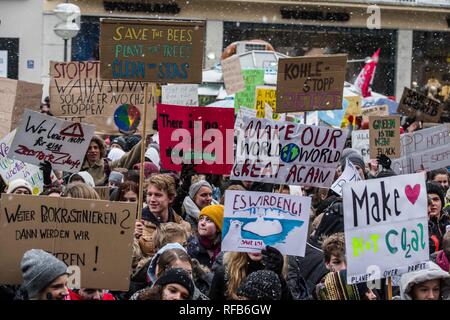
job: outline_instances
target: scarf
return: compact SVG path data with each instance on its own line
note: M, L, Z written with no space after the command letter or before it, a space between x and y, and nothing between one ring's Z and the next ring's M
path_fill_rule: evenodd
M442 269L446 272L449 272L450 270L450 264L448 259L443 250L439 252L436 258L436 261L437 263L440 267Z
M211 260L212 264L215 260L218 254L220 254L221 250L221 243L220 241L216 243L213 240L206 238L198 236L199 243L207 250L209 250L213 251L213 254L211 258Z

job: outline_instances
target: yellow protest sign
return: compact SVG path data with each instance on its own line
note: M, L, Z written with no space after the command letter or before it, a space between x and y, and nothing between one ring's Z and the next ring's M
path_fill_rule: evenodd
M265 105L267 104L271 106L273 113L273 120L280 120L280 114L275 113L276 105L276 87L261 86L257 86L256 91L255 108L257 112L257 118L266 118L265 111Z

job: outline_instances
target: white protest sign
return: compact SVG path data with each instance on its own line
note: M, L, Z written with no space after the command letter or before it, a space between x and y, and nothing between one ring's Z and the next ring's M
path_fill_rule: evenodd
M306 197L272 193L240 191L234 191L226 190L225 195L225 211L222 232L222 251L253 252L259 252L268 245L276 248L283 254L297 256L304 256L308 232L309 217L311 198Z
M339 178L335 181L331 187L331 189L339 195L342 196L342 191L343 187L346 183L359 181L362 180L362 179L358 171L352 163L346 157L346 164L345 169Z
M162 103L165 104L177 105L186 106L198 106L198 84L175 84L171 85L162 85Z
M345 184L343 188L343 204L348 283L359 283L399 275L404 273L427 268L427 263L429 256L427 205L427 196L424 173L403 175L386 178L369 180Z
M369 135L369 131L368 129L366 130L356 130L352 131L352 148L359 151L364 160L365 163L369 162L370 160Z
M252 181L293 185L299 185L325 187L331 187L347 135L346 130L319 126L311 126L289 122L276 121L267 119L251 118L244 117L244 124L241 130L237 132L238 136L235 161L230 178L235 180Z
M226 89L227 95L231 95L237 92L244 90L245 86L244 78L241 71L241 67L240 60L239 56L236 55L221 61L222 71L224 81Z
M17 131L8 153L8 158L22 161L32 164L38 164L45 161L49 161L52 165L53 169L71 172L76 172L80 171L85 154L95 130L94 126L85 124L66 121L37 112L26 110L23 115L21 123Z
M8 62L8 51L4 50L0 50L0 77L4 77L7 78Z
M243 108L239 108L235 121L234 129L237 136L237 131L241 129L241 128L244 124L243 119L244 117L251 118L256 118L256 113L258 112L254 109L247 108L245 107L241 107Z

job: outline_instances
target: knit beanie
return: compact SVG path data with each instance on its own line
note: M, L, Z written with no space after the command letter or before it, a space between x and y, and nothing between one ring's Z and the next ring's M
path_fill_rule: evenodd
M150 147L146 150L145 155L145 157L158 167L159 170L160 168L160 158L159 149L158 151L156 147Z
M122 173L115 171L111 171L108 180L108 182L114 182L116 184L121 184L123 181L124 177Z
M72 182L73 177L76 175L80 176L83 180L85 184L93 188L95 187L95 183L93 178L91 174L86 171L80 171L80 172L72 174L69 178L69 183Z
M14 192L16 189L21 187L26 188L30 191L30 194L33 194L33 189L30 183L23 179L14 179L16 180L11 181L6 192L6 193L10 194Z
M112 161L118 160L122 158L123 155L125 155L125 151L124 151L119 148L112 148L109 152L107 158Z
M209 188L209 189L213 190L212 186L206 181L205 180L201 180L191 185L189 189L189 197L192 199L194 199L195 195L196 195L200 188L204 186Z
M147 274L149 279L153 284L157 280L156 277L156 268L158 261L159 257L166 251L174 249L180 249L186 252L186 250L183 246L178 243L168 243L160 249L158 251L152 258L147 270Z
M176 283L184 287L188 290L189 294L188 300L192 299L194 292L195 288L192 280L190 275L184 269L178 268L170 268L165 271L157 280L154 285L156 286L158 285L162 287L168 284Z
M58 259L54 256L40 249L31 249L24 253L21 263L21 269L23 280L22 286L27 292L29 298L35 298L41 290L45 289L50 283L63 274L67 273L67 268L66 264Z
M326 275L322 281L317 287L317 295L320 300L362 300L368 290L368 288L365 282L356 284L347 284L347 270L342 270L338 272L331 272Z
M245 278L237 290L237 296L245 297L251 300L281 300L282 290L281 283L277 274L272 271L266 270L260 270L251 273Z
M114 138L111 142L111 146L112 144L116 144L120 146L123 151L125 151L127 146L127 140L126 142L125 138L119 136L119 137Z
M435 182L430 182L426 183L427 194L437 194L439 197L441 201L442 208L444 207L445 203L445 198L444 191L440 184L439 184Z
M364 170L365 169L365 165L363 157L360 155L355 153L351 153L347 158L352 164L357 165L362 169ZM344 170L345 166L345 164L343 167Z
M202 216L206 216L211 220L212 220L219 230L222 231L223 222L224 218L224 206L222 205L217 204L213 205L209 205L205 207L201 210L199 216L199 220Z

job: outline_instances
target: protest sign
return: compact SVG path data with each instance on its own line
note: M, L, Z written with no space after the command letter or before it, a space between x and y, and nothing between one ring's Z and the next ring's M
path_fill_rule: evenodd
M142 128L143 109L145 104L145 98L144 94L145 83L126 81L100 81L100 61L74 62L51 62L50 64L50 73L51 77L50 88L51 111L54 116L66 120L91 124L96 126L96 132L115 135L122 133L133 132ZM155 84L149 84L147 100L147 132L153 133L152 123L156 118L155 98L157 97Z
M162 104L168 104L186 106L198 106L198 85L194 84L178 84L174 85L166 85L162 86Z
M345 96L343 101L346 101L348 105L345 111L343 119L342 118L341 128L345 128L350 124L349 120L353 119L351 123L353 125L355 125L357 116L361 116L362 112L361 103L361 97L359 96Z
M368 121L369 116L385 116L389 115L389 110L387 105L379 105L381 106L376 106L366 107L361 109L361 113L363 117L363 121Z
M97 288L127 291L129 287L129 280L134 227L136 216L136 203L115 202L87 199L61 198L41 196L8 195L1 198L0 231L0 256L1 262L0 283L7 284L20 284L22 279L19 266L23 255L28 249L42 249L53 254L69 266L75 265L81 269L81 288Z
M264 84L264 69L248 69L246 70L242 70L243 75L245 84L245 89L242 91L236 93L234 98L234 102L235 112L237 112L240 107L246 107L254 110L255 102L255 94L256 86Z
M0 129L0 137L3 137L13 130L18 127L25 109L29 109L38 111L41 103L42 95L42 84L30 83L31 82L19 81L0 77L0 120L1 124Z
M254 109L244 108L240 108L236 116L235 122L234 126L235 136L238 136L238 130L239 132L242 128L244 124L243 119L245 118L243 117L252 118L256 118L256 110Z
M346 163L345 168L343 172L339 178L332 184L331 189L335 192L340 196L342 196L342 191L343 187L346 183L359 181L362 180L362 179L358 171L355 167L352 162L351 163L347 157L346 159Z
M238 55L235 55L221 61L222 71L225 86L227 94L230 95L234 94L240 91L244 90L245 86L244 78L242 74L241 69L240 59Z
M41 171L37 166L25 163L22 161L18 161L10 159L7 156L16 132L16 130L14 130L5 137L0 140L0 174L4 182L8 185L14 180L19 179L23 179L29 182L32 187L32 193L36 195L40 194L43 190L44 183L43 179L43 175Z
M409 89L405 87L400 103L398 107L397 112L403 114L407 116L415 116L419 120L430 122L439 122L442 113L445 107L438 101L431 99L424 95L416 91Z
M402 157L398 159L393 159L391 166L394 171L398 174L404 174L417 172L419 170L433 170L450 166L450 124L444 124L410 133L402 134L401 139Z
M333 55L310 56L290 58L280 58L278 62L277 89L277 93L276 112L280 113L300 111L329 110L342 108L343 90L346 69L347 55L343 54Z
M309 216L311 197L305 197L273 193L240 191L234 191L226 190L225 195L225 211L222 232L222 251L253 252L259 252L267 246L272 246L278 249L282 254L296 256L304 256L308 232Z
M349 284L369 281L399 275L408 272L425 269L429 258L429 246L427 208L427 194L424 173L413 174L369 180L345 184L343 190L343 203L345 238L347 265L347 279Z
M353 131L352 132L352 148L359 151L359 152L363 158L365 163L369 162L370 160L369 138L369 130L355 130Z
M197 173L220 174L229 174L233 164L234 124L234 110L230 108L206 107L202 107L196 108L181 106L157 104L158 120L158 128L161 154L160 152L162 168L169 170L181 171L182 163L191 163L196 164L195 169Z
M379 155L383 154L392 159L401 157L400 138L400 116L385 116L381 117L375 116L369 116L369 138L370 156L373 160Z
M244 117L244 124L238 135L237 140L235 163L231 175L231 180L256 181L281 184L330 187L334 179L335 173L347 135L346 130L319 126L312 126L266 119L248 118Z
M276 109L276 87L262 86L256 86L256 93L255 108L257 111L257 118L264 118L277 120L281 120L281 114L274 113ZM271 107L270 114L272 115L269 117L267 116L265 111L267 105Z
M49 161L52 165L53 169L65 171L74 173L80 171L84 158L94 132L94 126L62 120L37 112L26 110L23 116L22 122L16 133L8 153L8 158L16 160L21 160L28 163L37 165L45 161Z
M184 22L180 21L108 19L102 19L100 25L100 45L101 79L106 80L125 80L164 83L201 83L202 77L203 51L205 32L205 21L199 21Z

